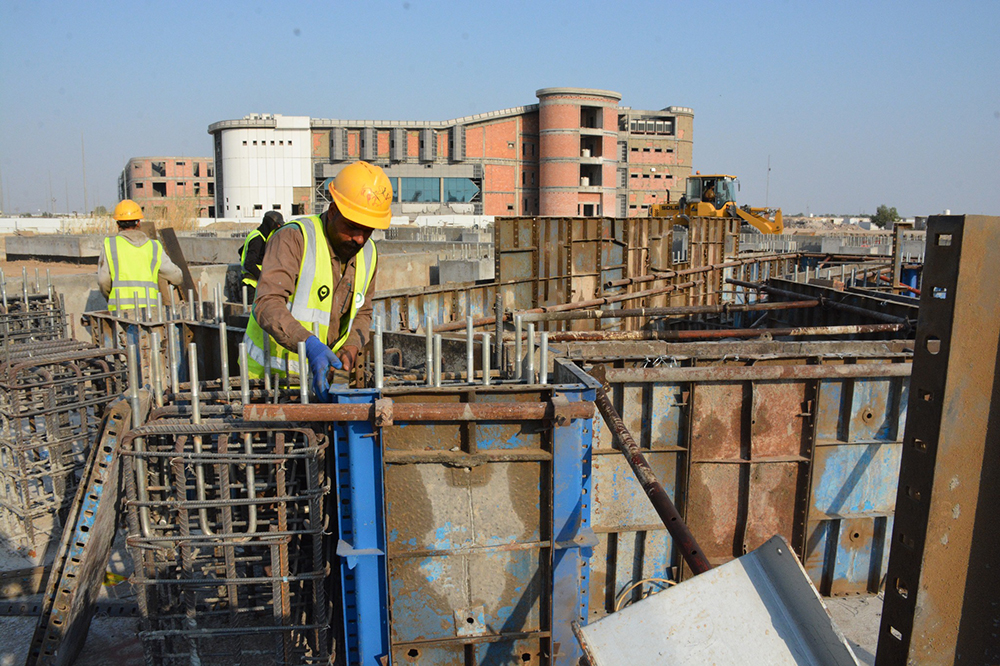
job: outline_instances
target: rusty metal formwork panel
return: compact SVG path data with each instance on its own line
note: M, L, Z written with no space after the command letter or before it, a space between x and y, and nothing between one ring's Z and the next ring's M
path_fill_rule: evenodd
M580 655L570 624L585 619L590 589L587 559L594 540L590 528L590 419L577 419L559 426L550 421L501 420L397 422L380 430L384 456L385 527L392 664L576 664ZM473 401L497 406L554 401L593 400L593 381L587 379L579 384L438 390L401 389L390 392L393 401L400 406L409 402L459 404ZM575 368L561 377L576 382L583 377Z
M128 544L135 566L134 580L141 617L141 637L148 664L278 664L327 663L331 651L326 583L327 569L323 538L323 502L328 490L325 474L326 438L313 430L280 424L246 423L238 419L208 419L196 424L189 418L156 419L127 433L122 439L123 476L128 512Z
M385 331L415 331L422 326L429 316L436 326L447 322L464 320L467 316L480 317L493 315L496 293L496 283L481 285L453 285L441 287L424 287L417 289L403 289L377 292L372 299L374 316L381 318Z
M898 460L899 405L905 403L909 353L902 343L746 343L659 344L655 355L636 355L625 345L611 343L587 345L579 362L611 386L611 397L667 492L672 496L709 559L716 565L741 555L779 533L793 544L815 584L827 595L877 589L884 563L886 527L891 518ZM680 558L603 424L596 424L594 459L594 529L600 540L592 560L591 616L596 617L612 611L618 596L632 584L649 577L682 577Z
M104 408L124 390L125 375L124 352L100 348L76 349L80 343L53 342L20 344L8 360L0 364L0 416L2 420L0 439L0 523L7 539L29 550L44 545L45 535L61 526L60 513L73 498L84 462L101 420Z
M980 216L935 216L928 219L927 246L912 381L899 480L882 619L875 664L882 666L917 664L1000 664L1000 598L997 571L1000 566L1000 541L996 515L1000 500L1000 316L1000 256L1000 218Z

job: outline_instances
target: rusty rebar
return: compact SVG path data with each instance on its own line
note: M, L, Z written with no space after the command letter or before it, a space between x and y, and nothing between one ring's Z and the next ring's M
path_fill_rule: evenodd
M547 420L564 421L593 418L595 406L588 402L573 402L558 406L552 402L476 403L408 403L387 401L382 403L391 411L391 421L407 422L420 421L528 421ZM375 405L357 404L267 404L252 404L244 407L243 418L247 421L298 422L330 422L375 421L378 426Z
M909 322L906 318L875 311L834 300L824 296L819 299L822 307L828 307L861 316L865 316L884 323L897 323L904 324L909 328ZM769 294L797 300L802 298L803 294L783 289L762 283L748 282L729 278L726 282L732 284L765 292Z
M524 322L601 319L616 318L681 316L696 314L725 314L735 312L804 309L820 306L819 299L809 299L807 300L770 302L746 304L728 304L716 305L633 308L614 310L589 310L539 313L533 312L515 313Z
M614 341L712 339L759 337L766 333L775 336L801 337L810 336L847 335L903 331L907 327L903 324L867 324L862 325L781 328L759 329L753 328L735 329L643 331L577 331L553 333L549 336L550 342Z
M706 572L712 568L694 536L683 520L674 504L644 457L642 452L613 406L603 387L597 389L595 403L639 482L660 518L676 544L682 556L695 575Z

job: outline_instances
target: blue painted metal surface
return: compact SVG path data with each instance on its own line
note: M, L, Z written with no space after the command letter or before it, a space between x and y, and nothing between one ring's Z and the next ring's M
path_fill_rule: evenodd
M589 608L589 560L597 540L591 528L592 477L591 472L592 446L592 421L579 419L565 426L555 428L553 434L553 473L552 528L554 542L552 572L552 655L554 664L576 665L583 655L578 642L572 633L572 622L587 623ZM560 391L569 402L592 401L596 398L594 389Z
M334 453L336 462L338 563L341 582L345 645L337 649L346 652L348 664L377 664L389 655L389 645L382 451L372 423L366 422L337 423L334 427ZM379 395L373 390L331 391L332 401L339 404L371 404Z

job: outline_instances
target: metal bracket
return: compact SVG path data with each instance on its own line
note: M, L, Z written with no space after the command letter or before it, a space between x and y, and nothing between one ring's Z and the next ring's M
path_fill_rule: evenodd
M357 563L359 556L380 555L385 555L384 551L378 548L362 549L356 549L350 544L342 540L338 540L336 552L338 557L346 558L349 568L354 569Z

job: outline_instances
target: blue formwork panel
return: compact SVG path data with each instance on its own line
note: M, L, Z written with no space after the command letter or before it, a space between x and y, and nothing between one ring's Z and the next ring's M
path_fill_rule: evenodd
M382 452L372 422L335 423L333 430L337 507L336 554L342 594L341 602L345 645L338 647L338 651L345 654L347 664L376 664L389 653L384 507ZM379 393L375 391L363 390L332 391L332 402L339 404L372 404Z
M478 664L525 663L576 664L580 656L571 626L574 621L586 622L589 590L588 561L594 540L590 525L592 419L577 419L558 427L547 421L397 422L380 430L384 465L386 593L382 601L389 612L388 641L391 663ZM552 398L569 402L594 399L592 386L559 385L548 388L482 389L448 391L416 389L390 394L394 402L461 402L470 398L481 403L535 402Z
M803 563L815 585L826 595L837 596L870 593L878 591L885 570L900 464L902 427L905 422L908 378L860 378L820 382L816 421L816 437L805 549Z

